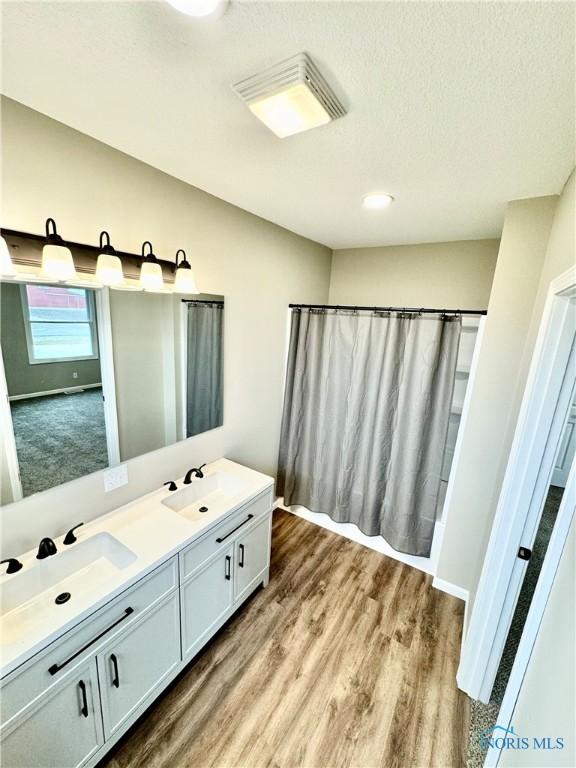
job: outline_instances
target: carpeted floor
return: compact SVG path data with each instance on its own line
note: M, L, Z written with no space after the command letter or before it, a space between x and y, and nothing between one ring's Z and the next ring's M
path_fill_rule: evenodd
M485 750L480 745L480 735L483 731L496 723L498 714L504 695L524 626L550 539L564 490L556 486L550 486L540 523L534 543L533 549L519 597L489 703L485 704L478 701L471 701L469 743L467 761L467 768L482 768L485 758Z
M23 491L25 496L35 493L107 467L108 461L102 391L100 387L70 394L60 394L10 402Z

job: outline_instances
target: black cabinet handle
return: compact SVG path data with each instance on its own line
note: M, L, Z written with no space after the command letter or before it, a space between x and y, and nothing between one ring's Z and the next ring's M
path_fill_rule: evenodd
M135 611L131 606L125 609L124 614L106 629L82 647L71 656L67 660L60 664L56 663L49 667L48 671L50 675L54 675L66 666L96 642L104 636Z
M243 568L244 566L245 548L244 544L240 544L239 547L240 554L239 563L239 567Z
M110 656L110 659L112 663L113 670L112 685L117 688L119 688L119 674L118 663L116 655L112 653Z
M228 554L225 559L225 579L230 582L231 576L231 558Z
M83 680L80 680L78 684L81 692L82 701L82 705L80 711L81 715L88 719L88 705L86 691L86 686Z
M229 533L222 537L220 537L216 539L216 543L221 543L234 533L236 531L244 525L251 519L255 516L253 514L249 514L246 520L245 520L230 531Z

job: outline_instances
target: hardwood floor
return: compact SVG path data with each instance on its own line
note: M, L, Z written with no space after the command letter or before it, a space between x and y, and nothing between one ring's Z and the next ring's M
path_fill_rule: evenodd
M362 768L463 767L468 733L468 699L455 686L463 610L461 602L432 588L431 577L278 509L274 514L270 586L254 595L116 748L105 768L259 768L264 765L273 768Z

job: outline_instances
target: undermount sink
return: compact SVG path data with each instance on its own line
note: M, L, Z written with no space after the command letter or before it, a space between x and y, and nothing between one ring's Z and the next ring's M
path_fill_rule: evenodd
M14 643L33 626L43 622L49 623L51 616L62 610L61 606L91 592L134 562L137 556L127 547L110 534L101 532L59 551L56 555L37 561L7 579L0 587L0 635L2 644ZM70 597L55 603L56 598L64 593L69 593Z
M233 502L234 498L245 491L248 486L246 482L223 471L217 471L200 479L192 479L192 483L179 491L174 492L162 501L165 506L185 517L192 520L200 519L207 514L219 513Z

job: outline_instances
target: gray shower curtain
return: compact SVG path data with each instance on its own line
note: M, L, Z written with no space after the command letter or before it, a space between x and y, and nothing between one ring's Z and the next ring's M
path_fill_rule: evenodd
M222 373L223 357L223 303L205 303L190 301L188 305L187 322L187 438L223 424L223 379Z
M278 492L287 505L297 504L329 515L334 521L355 523L366 535L381 535L396 551L429 557L436 514L441 470L451 407L462 318L399 313L293 310L279 457Z

